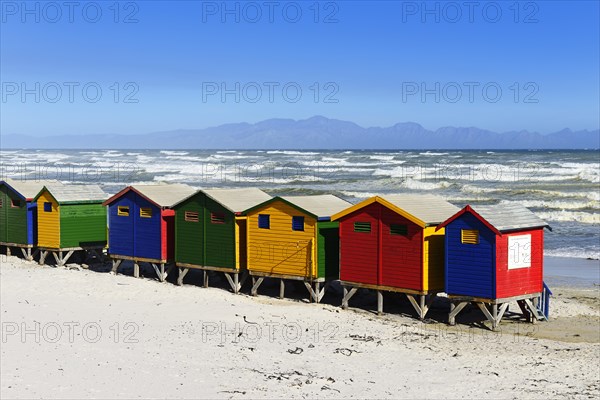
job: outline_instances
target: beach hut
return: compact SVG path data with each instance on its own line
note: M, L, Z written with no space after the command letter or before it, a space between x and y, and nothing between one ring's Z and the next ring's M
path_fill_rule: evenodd
M113 260L113 272L116 273L123 260L131 260L134 264L134 276L139 278L139 263L144 262L150 264L161 281L165 280L172 265L168 266L169 270L165 271L165 266L174 259L174 214L173 205L195 192L194 188L181 184L153 184L151 185L138 185L128 186L105 201L103 205L108 207L108 215L109 233L108 237L109 255Z
M422 320L425 316L436 294L444 290L444 229L436 231L437 225L456 213L460 209L435 195L391 194L369 198L332 216L332 221L340 221L340 280L344 289L343 308L347 308L349 300L360 287L376 290L378 297L378 312L383 313L383 300L382 291L400 292L406 295Z
M37 203L32 200L46 184L60 184L56 181L28 180L15 180L8 178L5 180L0 181L0 245L6 247L7 255L11 255L11 247L20 248L25 258L30 261L33 260L34 254L32 252L37 244Z
M248 237L248 269L253 281L252 295L256 295L259 287L266 277L280 279L280 297L284 297L285 279L303 281L310 294L310 298L316 302L320 302L329 280L338 279L339 267L339 249L338 222L331 222L331 216L348 207L352 204L332 195L317 195L313 196L294 196L276 197L252 208L247 211Z
M106 211L102 203L107 196L98 185L64 185L50 184L44 186L34 199L37 204L38 216L37 220L38 238L38 247L40 251L40 264L43 264L49 253L53 255L58 266L64 266L68 260L75 251L83 251L89 253L96 253L99 257L106 245L106 232L107 228Z
M268 194L256 188L244 188L240 189L221 189L201 190L191 195L174 205L175 215L175 261L179 271L178 284L182 284L185 276L190 269L199 269L204 271L204 286L208 287L208 276L207 271L215 271L224 273L234 292L238 293L245 277L240 281L240 273L245 274L247 263L246 252L247 248L246 239L247 235L246 218L244 211L271 198Z
M445 290L453 305L449 318L450 324L454 324L457 314L469 303L475 303L491 323L493 328L497 326L511 301L517 301L523 313L536 319L545 318L535 305L544 291L543 274L543 229L550 226L525 207L514 204L501 203L496 205L480 206L467 206L441 224L438 228L445 229L446 252L445 279Z

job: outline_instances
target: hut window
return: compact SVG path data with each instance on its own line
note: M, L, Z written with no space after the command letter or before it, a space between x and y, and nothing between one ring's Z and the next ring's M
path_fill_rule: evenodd
M143 218L152 218L152 209L150 208L140 208L140 217Z
M187 222L199 222L199 214L198 212L186 211L185 210L184 219Z
M478 230L474 230L462 229L461 232L461 242L464 244L479 244L479 232Z
M396 235L407 236L408 234L408 226L405 224L391 224L390 227L390 235Z
M259 214L258 219L258 227L262 229L270 229L270 215L264 214Z
M297 231L304 231L304 217L302 216L293 216L292 219L292 230Z
M20 208L21 206L21 201L18 199L11 199L11 208Z
M354 232L360 232L367 233L371 232L371 223L369 222L355 222L354 225Z
M44 202L44 212L52 212L52 203L50 202Z
M129 206L118 206L118 216L129 216Z
M211 223L214 224L224 224L225 222L225 215L222 213L211 213Z

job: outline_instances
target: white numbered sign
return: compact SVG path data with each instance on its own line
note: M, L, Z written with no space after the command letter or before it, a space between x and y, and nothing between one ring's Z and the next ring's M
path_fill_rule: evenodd
M531 267L531 237L530 233L525 235L513 236L508 236L508 269L527 268Z

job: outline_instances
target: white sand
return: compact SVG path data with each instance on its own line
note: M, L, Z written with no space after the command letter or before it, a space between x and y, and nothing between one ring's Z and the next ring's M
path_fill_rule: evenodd
M367 311L343 310L335 306L310 304L261 296L234 295L222 289L175 285L121 275L45 267L10 257L4 258L0 269L2 330L1 357L1 398L340 398L529 398L546 399L550 397L589 398L600 396L600 343L572 343L536 338L536 329L544 324L505 323L501 334L462 325L452 328L440 323L427 325L408 317L390 314L378 318ZM557 299L554 306L559 317L598 312L594 308L571 300ZM73 337L66 324L72 324ZM31 331L22 336L24 327Z

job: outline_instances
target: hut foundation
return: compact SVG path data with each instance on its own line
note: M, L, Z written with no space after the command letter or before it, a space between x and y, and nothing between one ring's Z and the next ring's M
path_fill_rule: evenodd
M415 310L420 320L423 320L437 296L437 292L422 292L399 288L385 286L366 284L342 281L340 282L343 287L342 309L347 309L349 305L349 301L355 294L359 288L375 290L377 294L377 315L383 315L383 292L394 292L406 295L410 303ZM414 298L418 298L418 301Z
M20 250L25 260L29 261L33 261L39 252L39 250L32 245L28 244L27 245L21 244L12 243L0 242L0 246L5 247L7 256L12 256L12 247L16 248Z
M303 282L309 293L309 302L320 303L330 285L330 282L324 278L316 278L312 279L306 277L289 275L271 274L254 271L249 271L252 278L251 296L258 296L258 290L265 278L278 279L280 284L279 297L281 299L285 298L285 280L299 281Z
M543 320L547 318L538 309L538 303L541 293L498 299L486 299L471 297L449 295L448 297L451 302L448 323L455 326L457 315L469 304L473 304L477 306L491 324L491 329L495 330L500 323L509 306L510 302L516 301L520 308L522 314L528 322L535 323L539 320Z
M40 265L43 265L50 254L54 258L57 267L64 267L72 256L77 252L82 251L86 256L86 258L92 255L96 255L98 258L103 259L103 251L104 247L85 247L57 248L44 248L40 247L39 250L40 257L39 262Z
M176 263L177 267L179 267L179 275L176 283L180 286L183 285L183 280L191 268L192 269L203 270L203 288L209 288L209 276L208 272L210 271L223 273L232 290L236 294L238 294L246 280L248 276L247 270L238 270L230 268L204 266L192 265L194 264Z
M123 261L128 260L133 262L134 270L133 275L136 279L140 277L140 263L147 263L153 268L159 281L161 282L165 282L168 276L175 266L171 263L169 263L165 260L149 259L132 257L117 255L110 255L112 262L112 266L111 273L118 274L118 269Z

